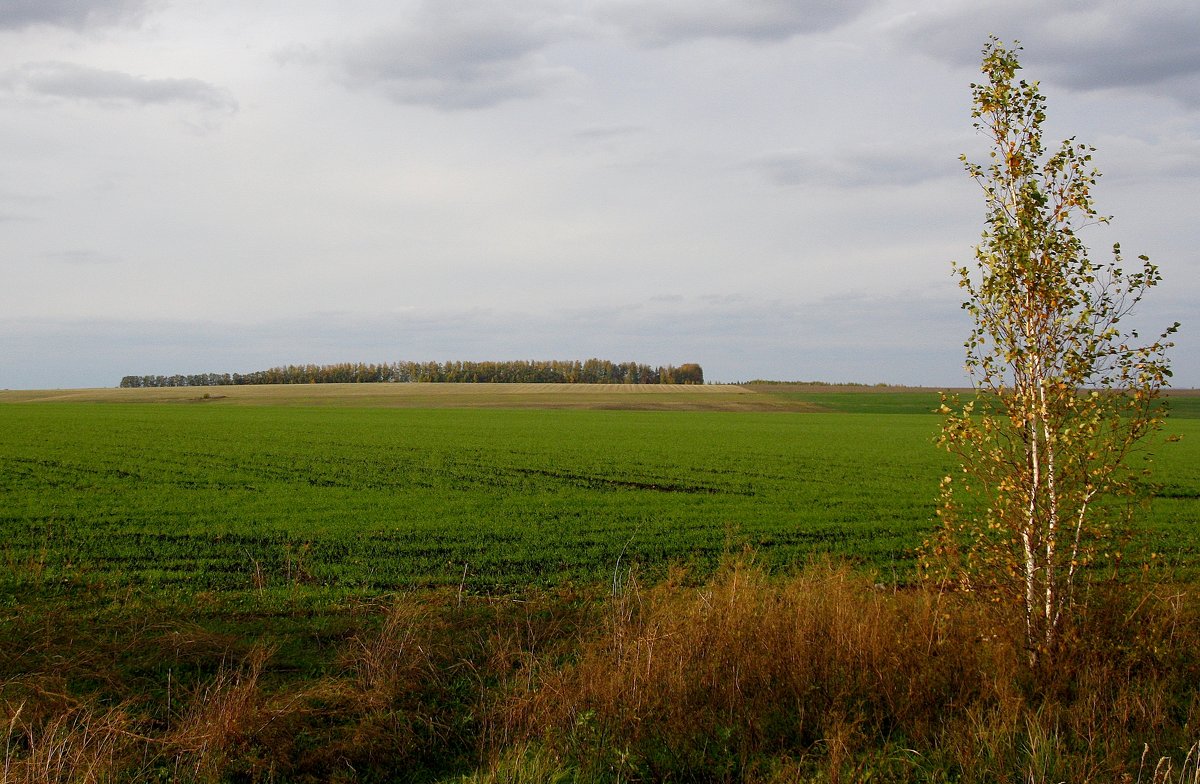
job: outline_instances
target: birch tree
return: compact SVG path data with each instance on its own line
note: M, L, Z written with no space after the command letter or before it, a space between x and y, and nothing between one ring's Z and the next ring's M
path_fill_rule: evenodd
M993 37L983 50L981 83L972 85L974 127L990 141L990 156L983 164L962 159L967 172L981 187L987 219L973 265L954 266L974 326L964 348L974 393L966 399L943 395L940 444L961 459L961 474L944 478L939 512L943 527L928 549L943 566L950 562L965 585L1007 591L1022 609L1030 662L1052 658L1065 620L1081 598L1078 587L1130 513L1139 474L1129 462L1140 441L1162 424L1160 395L1170 375L1166 353L1177 323L1147 342L1124 323L1149 289L1160 283L1159 270L1144 256L1127 266L1117 245L1104 261L1093 261L1078 232L1086 226L1109 222L1093 206L1092 191L1100 174L1091 166L1093 148L1069 138L1048 154L1041 140L1047 105L1037 83L1018 79L1020 46L1009 48Z

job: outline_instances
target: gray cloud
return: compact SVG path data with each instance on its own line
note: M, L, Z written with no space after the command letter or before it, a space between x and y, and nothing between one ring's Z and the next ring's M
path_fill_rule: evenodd
M552 65L539 50L571 33L572 19L558 14L535 13L538 9L517 4L484 3L473 0L427 0L404 25L340 48L339 58L345 84L378 90L396 102L431 106L442 110L476 109L540 95L573 73L570 69Z
M574 14L552 0L497 4L475 0L425 0L402 25L338 48L336 54L342 81L349 86L375 89L398 103L425 105L445 110L485 108L514 100L535 98L575 75L575 70L553 63L544 52L550 46L577 38L595 39L603 25L613 26L640 43L662 45L701 38L732 38L761 41L782 40L798 34L827 31L850 21L876 0L702 0L683 4L670 0L619 0L595 5L588 14ZM279 53L280 62L312 63L317 53L308 47L294 46Z
M911 186L962 173L957 163L953 145L948 144L920 149L884 147L880 146L838 150L821 154L810 151L792 150L770 153L749 160L746 166L761 173L776 184L785 187L813 185L843 188L854 188L868 186Z
M615 24L637 40L653 45L662 45L703 38L728 38L761 41L783 40L799 34L821 32L834 29L853 20L875 0L692 0L686 3L675 0L617 0L602 7L598 12L599 18Z
M1097 156L1106 175L1117 181L1141 182L1151 177L1166 181L1177 180L1200 179L1200 140L1187 136L1180 137L1170 136L1150 140L1128 136L1118 135L1099 140L1100 152Z
M1200 104L1200 7L1189 0L1151 0L1137 4L1112 0L1048 5L1028 0L1002 3L994 0L935 14L915 15L901 28L907 38L931 55L960 66L978 62L980 47L988 34L996 34L1006 41L1020 40L1028 52L1023 64L1043 78L1079 91L1116 88L1147 88L1190 105Z
M757 41L778 41L800 34L827 31L850 21L877 0L701 0L687 4L669 0L611 0L594 4L587 12L574 13L556 0L525 0L505 4L474 0L424 0L401 25L335 48L334 53L342 82L351 87L375 89L398 103L424 105L446 110L485 108L514 100L535 98L577 75L573 69L553 62L545 52L551 46L576 39L597 40L604 26L613 27L642 44L663 45L701 38L733 38ZM294 45L278 52L279 62L309 64L323 56L311 47Z
M957 154L986 155L986 139L970 131L967 87L987 33L1025 39L1028 74L1045 79L1052 109L1099 149L1099 209L1118 216L1112 239L1163 264L1164 288L1148 297L1148 324L1191 322L1199 300L1198 228L1190 213L1200 164L1195 109L1153 93L1180 95L1197 82L1181 30L1195 29L1195 12L1181 5L1062 0L1047 7L1016 0L1013 14L998 0L852 0L846 5L727 0L408 0L396 3L293 3L97 2L25 1L20 22L13 1L0 0L0 256L0 386L114 384L124 373L254 369L292 361L605 356L651 362L700 361L712 379L767 377L950 384L958 379L967 329L947 267L950 259L968 260L983 219L978 191L956 165ZM198 141L168 127L173 121L226 122L234 101L215 85L234 87L255 116L224 138ZM1200 381L1199 344L1183 334L1177 357L1180 383ZM128 9L152 8L145 25L79 33L62 26L132 18ZM1062 97L1072 73L1080 90L1112 84L1105 93ZM876 299L821 299L841 292L870 293ZM1158 12L1176 29L1152 32ZM502 104L488 115L463 109ZM1146 89L1116 86L1151 79Z
M0 76L0 88L16 93L56 99L87 102L103 105L149 105L173 103L190 104L206 111L229 113L236 111L237 103L229 92L201 80L172 78L153 79L116 71L98 69L65 62L38 62L24 64Z
M132 23L140 20L151 4L150 0L4 0L0 5L0 29L18 29L38 25L57 26L78 29L100 26Z

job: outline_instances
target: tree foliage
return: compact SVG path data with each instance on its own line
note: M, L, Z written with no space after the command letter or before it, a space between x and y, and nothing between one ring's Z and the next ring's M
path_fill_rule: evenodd
M1128 270L1117 245L1108 259L1094 262L1078 233L1083 227L1109 221L1095 210L1091 193L1099 175L1091 165L1093 149L1070 138L1049 154L1041 141L1047 106L1036 82L1017 79L1019 46L1009 48L993 37L983 50L981 83L972 85L974 127L990 140L990 158L983 164L961 160L983 192L987 219L973 267L954 265L974 325L966 344L966 365L975 393L970 399L943 397L940 444L961 459L961 476L944 478L939 513L944 527L929 545L930 564L949 565L966 586L985 584L1010 592L1023 611L1031 662L1053 654L1063 622L1082 597L1077 589L1089 568L1113 549L1114 534L1130 513L1139 475L1128 461L1141 440L1161 424L1160 394L1170 375L1166 353L1177 323L1149 342L1124 323L1147 291L1160 283L1159 271L1144 255Z
M342 363L326 365L290 365L246 373L214 373L126 376L121 379L120 386L137 388L156 387L328 383L399 383L422 382L495 383L602 383L625 384L704 384L701 365L690 363L654 367L634 362L617 363L593 358L586 360L447 362Z

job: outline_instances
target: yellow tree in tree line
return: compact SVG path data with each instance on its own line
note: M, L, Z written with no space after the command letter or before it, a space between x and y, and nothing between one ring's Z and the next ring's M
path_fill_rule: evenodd
M1095 211L1091 194L1099 175L1091 165L1092 148L1068 138L1050 155L1041 143L1046 101L1036 82L1017 80L1019 44L1009 49L993 36L982 52L982 83L972 85L974 127L991 141L990 160L980 165L961 157L968 173L981 187L986 207L986 222L973 267L954 265L974 325L966 346L966 365L975 393L969 400L943 395L940 444L961 459L961 474L943 479L939 531L925 547L926 565L946 567L967 586L987 585L1011 593L1022 608L1030 663L1053 662L1063 625L1082 597L1078 589L1087 568L1112 549L1115 533L1128 519L1139 473L1128 462L1137 444L1163 422L1160 395L1170 375L1167 353L1177 322L1152 341L1143 341L1122 323L1147 292L1161 281L1157 268L1144 256L1128 271L1116 244L1109 259L1093 262L1078 234L1081 227L1109 221Z

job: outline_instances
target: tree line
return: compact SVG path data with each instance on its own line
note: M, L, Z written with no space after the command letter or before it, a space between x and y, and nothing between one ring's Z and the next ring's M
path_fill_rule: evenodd
M694 363L653 367L635 362L614 362L594 358L586 360L533 360L473 362L465 361L431 362L353 363L288 365L246 373L211 373L160 375L126 375L120 381L121 388L329 383L590 383L613 384L704 384L702 367Z

